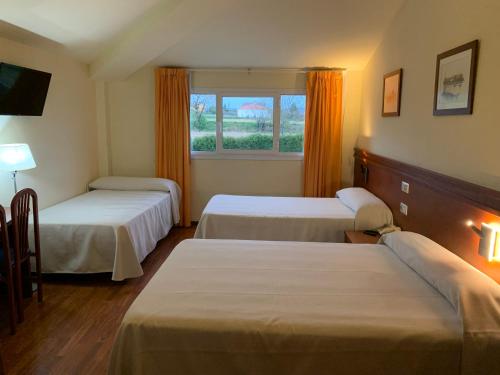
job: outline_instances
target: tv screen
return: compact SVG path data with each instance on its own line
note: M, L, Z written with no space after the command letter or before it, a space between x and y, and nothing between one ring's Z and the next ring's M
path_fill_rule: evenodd
M42 116L50 80L52 74L5 63L0 63L0 115L11 115Z

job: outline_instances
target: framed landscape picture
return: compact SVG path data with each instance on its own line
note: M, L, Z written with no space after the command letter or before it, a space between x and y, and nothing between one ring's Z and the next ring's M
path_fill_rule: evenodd
M402 68L384 75L383 90L382 116L387 117L400 115L401 92L402 84Z
M477 63L479 41L476 40L440 54L437 57L435 83L434 108L433 113L438 116L445 115L453 115L472 114Z

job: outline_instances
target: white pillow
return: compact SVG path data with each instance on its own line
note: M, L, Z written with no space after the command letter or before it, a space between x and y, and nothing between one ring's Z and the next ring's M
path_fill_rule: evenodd
M467 268L471 267L457 256L437 243L426 237L417 233L402 231L388 233L382 236L379 242L387 245L401 260L442 293L450 302L454 307L458 308L457 297L453 290L450 290L450 283L443 283L442 273L451 270L450 266L462 268Z
M447 299L461 319L463 326L462 369L461 374L467 375L500 373L500 362L497 357L500 352L500 286L493 280L448 250L431 240L419 234L410 232L393 232L382 236L381 242L386 244L397 256Z
M370 192L363 188L354 187L352 188L347 188L337 191L337 196L341 201L345 205L355 212L355 230L359 231L360 230L375 229L386 225L393 224L393 218L392 213L388 206L380 199Z
M144 191L159 191L170 192L172 184L172 181L166 179L158 178L127 177L112 176L101 177L93 181L89 184L89 188L99 190L121 190Z

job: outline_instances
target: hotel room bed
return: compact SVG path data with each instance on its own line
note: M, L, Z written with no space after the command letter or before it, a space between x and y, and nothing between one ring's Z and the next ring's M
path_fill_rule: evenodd
M177 247L131 306L121 324L112 352L109 374L149 374L156 373L192 375L275 374L314 375L375 374L416 374L463 375L500 373L498 355L500 348L500 288L495 282L432 241L414 233L400 232L384 236L386 245L370 245L222 240L186 240Z
M112 280L118 281L143 275L141 261L155 248L158 241L166 236L173 225L179 221L179 190L175 182L163 179L128 178L120 177L107 177L96 180L88 186L94 190L40 211L39 216L40 234L42 253L42 273L89 273L112 272Z
M337 193L338 198L315 198L223 195L216 195L209 201L202 214L194 237L201 239L230 239L320 242L344 242L344 231L373 229L392 223L392 213L385 203L367 190L360 188L346 188Z

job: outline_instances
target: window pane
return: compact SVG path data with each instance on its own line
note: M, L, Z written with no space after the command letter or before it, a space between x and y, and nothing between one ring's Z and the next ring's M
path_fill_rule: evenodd
M223 97L223 148L235 150L273 150L273 97Z
M190 113L191 146L191 151L203 151L216 152L216 95L210 94L191 94Z
M279 152L303 152L304 132L306 95L282 95L280 104L281 108L280 121L280 133Z

